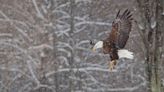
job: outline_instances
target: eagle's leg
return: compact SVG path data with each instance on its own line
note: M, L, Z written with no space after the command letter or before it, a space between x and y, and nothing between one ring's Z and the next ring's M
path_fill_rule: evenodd
M110 63L109 67L111 71L115 68L116 62L117 64L116 60L112 60Z

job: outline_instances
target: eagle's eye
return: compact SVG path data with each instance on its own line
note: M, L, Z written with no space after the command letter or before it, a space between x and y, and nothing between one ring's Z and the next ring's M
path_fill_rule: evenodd
M95 44L91 39L90 41L90 45L95 45Z

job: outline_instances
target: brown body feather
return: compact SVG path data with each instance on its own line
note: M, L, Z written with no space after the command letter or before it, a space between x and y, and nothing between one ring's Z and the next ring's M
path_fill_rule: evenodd
M118 49L120 49L124 48L129 37L129 34L131 30L132 25L131 20L132 22L132 15L128 9L124 11L122 15L120 15L120 11L118 12L116 17L112 24L112 28L111 32L110 32L108 37L103 42L103 50L104 54L110 54L111 60L117 60L119 58L117 53Z

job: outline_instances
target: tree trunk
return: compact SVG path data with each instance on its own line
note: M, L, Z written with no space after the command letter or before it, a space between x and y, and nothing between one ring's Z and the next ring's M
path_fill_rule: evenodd
M160 75L160 71L159 67L162 61L162 48L163 40L162 42L163 37L162 34L164 26L164 16L162 14L164 5L162 5L164 1L162 0L142 0L144 1L137 0L141 13L141 19L143 19L142 21L144 24L144 29L140 30L143 35L140 36L144 36L143 42L145 46L146 52L145 51L146 60L145 60L147 68L146 66L146 68L148 84L148 91L151 92L163 92L162 88L161 84L162 86Z
M162 3L163 5L163 0L156 0L156 21L157 21L155 33L155 49L154 54L155 52L154 56L155 54L154 59L154 63L155 67L153 68L152 69L152 77L151 81L152 87L151 85L152 92L163 92L161 86L162 85L161 82L159 67L162 61L162 42L163 44L162 40L162 36L163 38L162 34L164 23L164 18L162 14L163 10L163 6Z
M70 30L69 35L70 33L70 37L69 40L70 38L70 43L69 43L73 49L70 50L71 56L69 58L69 64L70 66L69 69L70 67L69 76L70 77L74 76L74 71L72 69L74 65L74 44L75 44L73 40L74 25L74 12L75 4L75 0L70 0ZM73 89L74 91L74 86L73 81L75 80L70 79L69 82L69 92L74 92Z

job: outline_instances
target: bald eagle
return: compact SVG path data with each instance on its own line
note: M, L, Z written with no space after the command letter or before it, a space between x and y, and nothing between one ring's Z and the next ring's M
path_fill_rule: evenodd
M122 58L133 59L133 52L131 52L125 49L124 48L129 37L130 31L131 33L132 21L132 16L131 12L127 9L121 14L120 13L120 9L118 12L115 19L112 23L112 29L108 36L105 40L99 41L95 44L94 43L93 50L94 51L99 48L102 48L104 54L109 54L111 59L110 64L109 62L109 67L112 71L114 69L118 59Z

